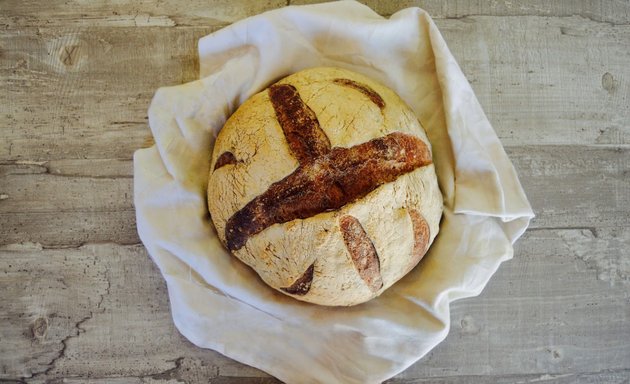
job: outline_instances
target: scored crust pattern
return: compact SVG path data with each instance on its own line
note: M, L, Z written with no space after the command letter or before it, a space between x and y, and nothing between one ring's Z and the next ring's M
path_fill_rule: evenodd
M214 170L215 170L229 164L234 164L238 163L233 153L227 151L223 153L222 153L217 160L215 164Z
M275 224L285 223L297 219L304 219L325 212L339 209L345 205L365 196L381 185L395 180L402 175L432 163L430 151L422 140L410 134L395 132L349 148L331 147L330 140L322 129L315 113L304 103L295 87L289 84L274 84L268 90L270 100L291 152L299 164L296 170L281 180L270 185L268 189L253 199L229 218L225 228L226 246L231 251L236 251L244 246L248 238ZM383 286L378 255L374 246L358 219L348 214L339 218L339 227L349 254L359 275L372 292L376 292ZM415 209L407 209L413 226L414 244L409 271L417 263L427 250L429 241L428 224L422 215ZM385 103L378 93L368 86L351 80L337 78L332 83L359 91L383 111ZM290 286L281 288L284 292L295 295L304 295L309 292L315 269L315 262ZM224 152L217 159L214 169L239 162L231 152Z
M377 252L372 242L357 218L349 215L345 215L339 219L340 228L347 248L351 256L353 263L359 274L373 292L378 291L383 285L382 279L380 273L380 263Z

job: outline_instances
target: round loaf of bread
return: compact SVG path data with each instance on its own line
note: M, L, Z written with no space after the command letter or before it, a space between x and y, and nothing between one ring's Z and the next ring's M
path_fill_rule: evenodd
M376 297L414 268L424 255L438 233L443 203L432 161L431 148L425 132L409 107L390 89L362 75L337 68L313 68L290 75L250 98L230 117L217 137L211 160L208 190L208 204L211 217L221 241L232 254L255 270L266 284L297 299L322 305L355 305Z

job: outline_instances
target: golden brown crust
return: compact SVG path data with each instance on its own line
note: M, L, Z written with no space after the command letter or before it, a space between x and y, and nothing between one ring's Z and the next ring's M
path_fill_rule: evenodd
M358 219L349 215L345 215L340 218L339 223L341 232L345 243L354 265L358 273L361 278L374 293L384 286L380 272L380 263L377 252L367 233L366 233Z
M381 96L369 86L349 79L338 78L333 80L334 83L352 88L362 93L366 96L383 111L386 105L385 102Z
M430 228L423 215L417 209L409 209L408 213L411 219L414 237L414 244L407 272L413 269L425 255L429 247L430 235Z
M378 296L417 264L438 232L442 203L426 134L413 112L394 92L366 77L338 68L312 68L290 76L248 99L228 120L215 141L208 187L208 208L220 239L234 256L255 270L266 284L299 300L322 305L356 305Z
M258 233L272 225L286 222L297 219L304 219L326 211L335 210L366 195L384 183L396 180L399 176L431 163L431 156L428 148L423 141L412 135L396 132L350 148L335 148L329 153L299 167L291 174L280 181L272 184L269 188L238 211L227 221L225 233L228 248L232 251L240 249L250 236Z

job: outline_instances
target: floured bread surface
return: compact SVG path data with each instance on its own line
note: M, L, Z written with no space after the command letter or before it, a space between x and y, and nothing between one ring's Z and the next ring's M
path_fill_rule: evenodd
M427 136L411 110L393 91L359 74L336 68L312 68L289 76L247 100L228 120L218 135L212 155L208 191L209 210L221 242L238 258L254 269L268 285L297 299L322 305L353 305L375 298L416 266L438 233L443 201L438 185Z

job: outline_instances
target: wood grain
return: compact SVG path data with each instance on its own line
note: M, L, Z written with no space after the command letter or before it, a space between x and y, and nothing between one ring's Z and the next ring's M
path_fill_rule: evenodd
M630 87L628 67L630 60L630 24L612 25L576 16L558 18L542 17L482 17L436 20L437 24L472 86L478 98L504 145L582 145L587 144L630 145Z
M249 16L286 5L319 4L320 0L265 0L213 1L211 8L204 0L190 0L183 7L178 0L108 3L103 1L85 2L78 0L52 0L44 3L35 1L4 0L0 9L3 11L3 23L12 28L41 25L41 20L45 19L47 26L101 26L124 27L214 25L225 25ZM388 16L401 9L412 7L420 7L426 10L435 18L463 18L469 16L540 16L563 17L578 16L613 25L630 23L630 14L627 1L585 0L558 1L550 2L543 0L522 0L517 2L508 0L496 0L488 2L461 0L448 1L434 0L406 0L393 2L386 0L363 0L359 2L366 4L380 14Z
M176 0L133 2L120 1L113 4L105 1L86 2L79 0L66 1L62 0L55 0L44 3L36 1L5 0L2 4L3 18L3 23L12 28L18 28L41 25L42 18L47 26L80 27L104 26L111 27L168 27L192 25L210 26L225 25L262 12L287 5L287 0L267 0L263 1L249 0L230 1L226 0L213 1L210 5L207 1L199 0L186 1L185 5Z
M481 297L452 305L451 332L447 341L431 352L423 364L418 364L400 376L411 378L431 376L464 375L552 374L562 374L627 369L630 353L627 341L630 337L630 325L627 320L630 313L628 290L630 286L630 269L623 259L623 249L630 241L630 228L594 231L577 229L529 231L517 244L515 259L503 265L498 274L501 278L491 280ZM606 243L620 242L623 246L619 249L603 246L600 241ZM608 272L604 258L612 263ZM463 355L460 348L472 352ZM593 258L602 258L596 263ZM616 336L606 335L609 331Z
M630 147L626 146L609 147L605 146L522 146L520 147L507 147L506 150L518 173L522 184L537 216L532 223L532 228L575 227L630 227L630 160Z
M134 150L142 145L148 134L146 111L154 91L160 86L173 85L193 80L196 76L195 41L213 28L96 28L70 30L31 28L1 34L0 74L3 80L0 84L0 124L4 127L0 144L0 160L39 160L90 158L115 158L130 159ZM578 18L561 18L512 17L504 18L470 17L465 20L441 20L438 24L505 145L581 144L627 145L630 141L630 85L626 63L630 61L630 26L612 26ZM576 51L586 52L577 65L573 57ZM524 55L524 52L554 52L553 56L538 54ZM498 45L491 43L499 34L505 41ZM117 142L121 134L128 140Z
M45 249L32 244L5 246L0 251L0 289L9 296L21 298L14 301L3 300L0 312L2 344L12 346L1 355L0 378L29 378L50 379L68 376L107 378L114 375L132 378L150 378L163 382L173 379L196 382L195 378L232 377L267 377L264 373L241 365L214 352L197 348L180 336L172 324L164 282L142 246L121 246L112 244L90 245L66 249ZM463 378L480 376L501 377L560 375L575 377L592 372L608 370L610 374L627 370L630 352L626 341L630 338L629 307L630 267L623 264L622 249L613 243L630 246L630 229L597 229L597 237L589 230L572 229L529 231L517 245L515 259L505 264L480 297L453 303L450 336L424 359L396 378L396 382L430 377L443 378L444 382L466 382Z
M3 197L0 203L0 245L23 242L32 242L41 244L45 247L77 246L85 243L113 241L122 244L132 244L139 243L135 222L135 212L133 206L132 162L128 160L108 159L73 160L29 161L12 161L0 163L0 192Z
M178 84L194 80L197 76L196 42L198 38L212 32L211 28L181 28L175 29L145 28L84 28L74 29L58 28L46 29L41 27L7 31L0 35L0 76L3 80L0 84L0 126L7 127L2 130L0 144L0 160L27 160L32 161L74 159L130 159L134 150L141 147L149 134L146 112L153 94L158 87Z
M367 5L382 15L390 15L401 9L409 7L419 7L425 9L434 18L445 18L456 19L471 16L542 16L565 17L576 16L613 24L627 24L630 20L630 13L627 2L621 1L591 0L558 1L550 2L543 0L522 0L517 2L508 0L479 1L459 0L451 1L429 0L404 0L395 2L384 0L363 0L360 2ZM318 0L292 0L290 4L301 4L318 3Z
M0 228L0 245L22 241L37 242L46 247L75 246L91 242L109 241L124 244L139 242L135 229L135 215L132 202L131 162L119 160L90 160L55 161L32 164L7 163L0 166L0 191L5 197L0 203L0 218L4 224ZM521 146L505 148L518 172L523 186L537 216L532 223L531 228L584 227L630 227L630 148L626 146Z
M132 191L132 155L149 137L146 111L156 88L191 81L197 77L196 41L201 37L247 16L290 3L286 1L209 1L149 0L140 2L3 0L0 7L0 281L0 382L136 383L276 383L276 379L212 351L199 349L184 339L172 326L165 283L137 238ZM630 5L628 1L583 0L549 2L540 0L476 2L427 0L394 2L373 0L363 1L384 16L408 6L419 6L431 13L513 161L537 215L529 232L516 244L515 259L503 265L481 296L452 304L450 336L424 359L390 381L394 383L627 383L630 379L630 266L627 261L630 238Z

